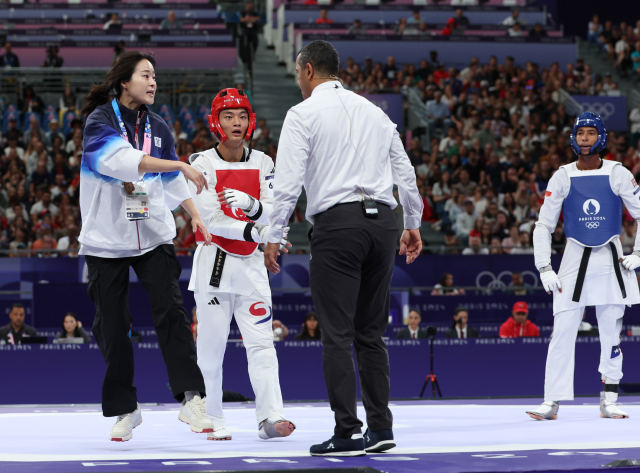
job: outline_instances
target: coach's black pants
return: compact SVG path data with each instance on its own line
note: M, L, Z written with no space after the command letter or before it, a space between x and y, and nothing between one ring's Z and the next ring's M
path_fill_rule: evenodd
M137 403L136 388L134 384L134 365L132 344L128 335L130 328L128 305L129 289L129 266L133 268L151 300L154 323L160 348L167 368L170 386L175 399L182 402L185 391L198 391L204 396L205 390L203 378L197 363L197 357L187 312L184 308L182 295L178 283L181 267L176 257L173 245L162 245L141 256L125 258L106 258L86 256L89 274L88 293L97 308L93 328L93 333L107 365L102 392L102 408L105 417L122 415L135 411Z
M394 212L386 205L378 204L379 214L377 219L364 218L361 202L338 205L316 216L311 242L310 281L313 299L319 320L323 345L323 369L331 407L335 414L335 435L342 439L361 432L362 422L357 418L356 401L356 378L351 345L355 348L363 403L366 411L368 428L375 430L392 428L392 415L388 407L390 384L388 352L382 336L387 326L389 313L390 283L393 271L395 251L398 239L397 221Z

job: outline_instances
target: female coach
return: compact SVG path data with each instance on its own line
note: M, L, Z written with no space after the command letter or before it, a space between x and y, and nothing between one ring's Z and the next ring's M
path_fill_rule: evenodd
M194 182L199 194L206 183L204 175L177 159L170 129L161 118L147 109L153 103L156 90L154 57L136 52L127 52L120 56L101 85L94 85L80 114L86 117L80 184L82 223L80 254L85 255L89 274L88 293L96 307L93 332L107 365L102 392L102 407L104 417L119 416L110 434L110 440L123 441L131 439L132 429L142 422L134 382L133 348L128 335L130 329L128 305L129 289L129 267L133 268L151 300L154 323L174 397L182 403L178 419L189 424L193 432L211 432L214 428L206 414L203 400L205 388L202 376L197 364L195 348L178 281L181 272L172 241L176 233L172 210L180 205L191 215L194 232L199 228L210 245L210 235L192 201L185 177Z

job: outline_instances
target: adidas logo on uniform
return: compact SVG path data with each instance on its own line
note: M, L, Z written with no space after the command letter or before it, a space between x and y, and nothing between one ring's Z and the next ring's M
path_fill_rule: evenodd
M216 297L215 297L207 304L210 305L220 305L220 304Z

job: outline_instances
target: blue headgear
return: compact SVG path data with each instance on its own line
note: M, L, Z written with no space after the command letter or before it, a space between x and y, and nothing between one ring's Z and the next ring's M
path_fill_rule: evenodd
M593 154L602 150L605 149L608 143L608 137L604 123L599 115L593 112L584 112L576 118L572 133L570 136L571 149L578 155L583 154L576 140L575 134L580 127L591 127L596 128L598 135L597 142L590 148L590 154Z

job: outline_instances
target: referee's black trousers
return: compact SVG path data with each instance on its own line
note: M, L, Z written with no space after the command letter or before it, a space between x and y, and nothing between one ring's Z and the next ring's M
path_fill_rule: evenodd
M153 318L159 344L167 369L170 387L176 400L182 401L185 391L198 391L204 396L205 390L203 378L197 363L197 357L188 317L178 283L181 267L175 255L174 245L164 244L141 256L124 258L107 258L86 256L89 274L88 293L97 308L93 326L93 333L107 365L102 391L102 408L104 417L117 416L133 412L137 405L136 388L134 384L134 364L132 344L128 335L130 328L128 305L129 289L129 266L133 268L151 300Z
M331 407L335 414L335 437L346 438L361 432L362 423L357 416L356 391L356 377L353 359L352 344L355 349L363 404L366 412L368 429L375 430L392 429L392 414L388 407L390 384L390 374L387 348L382 338L388 323L390 291L398 234L396 216L389 206L378 204L379 214L377 219L365 219L361 202L338 205L316 216L311 241L310 281L313 299L319 320L323 345L323 369Z

